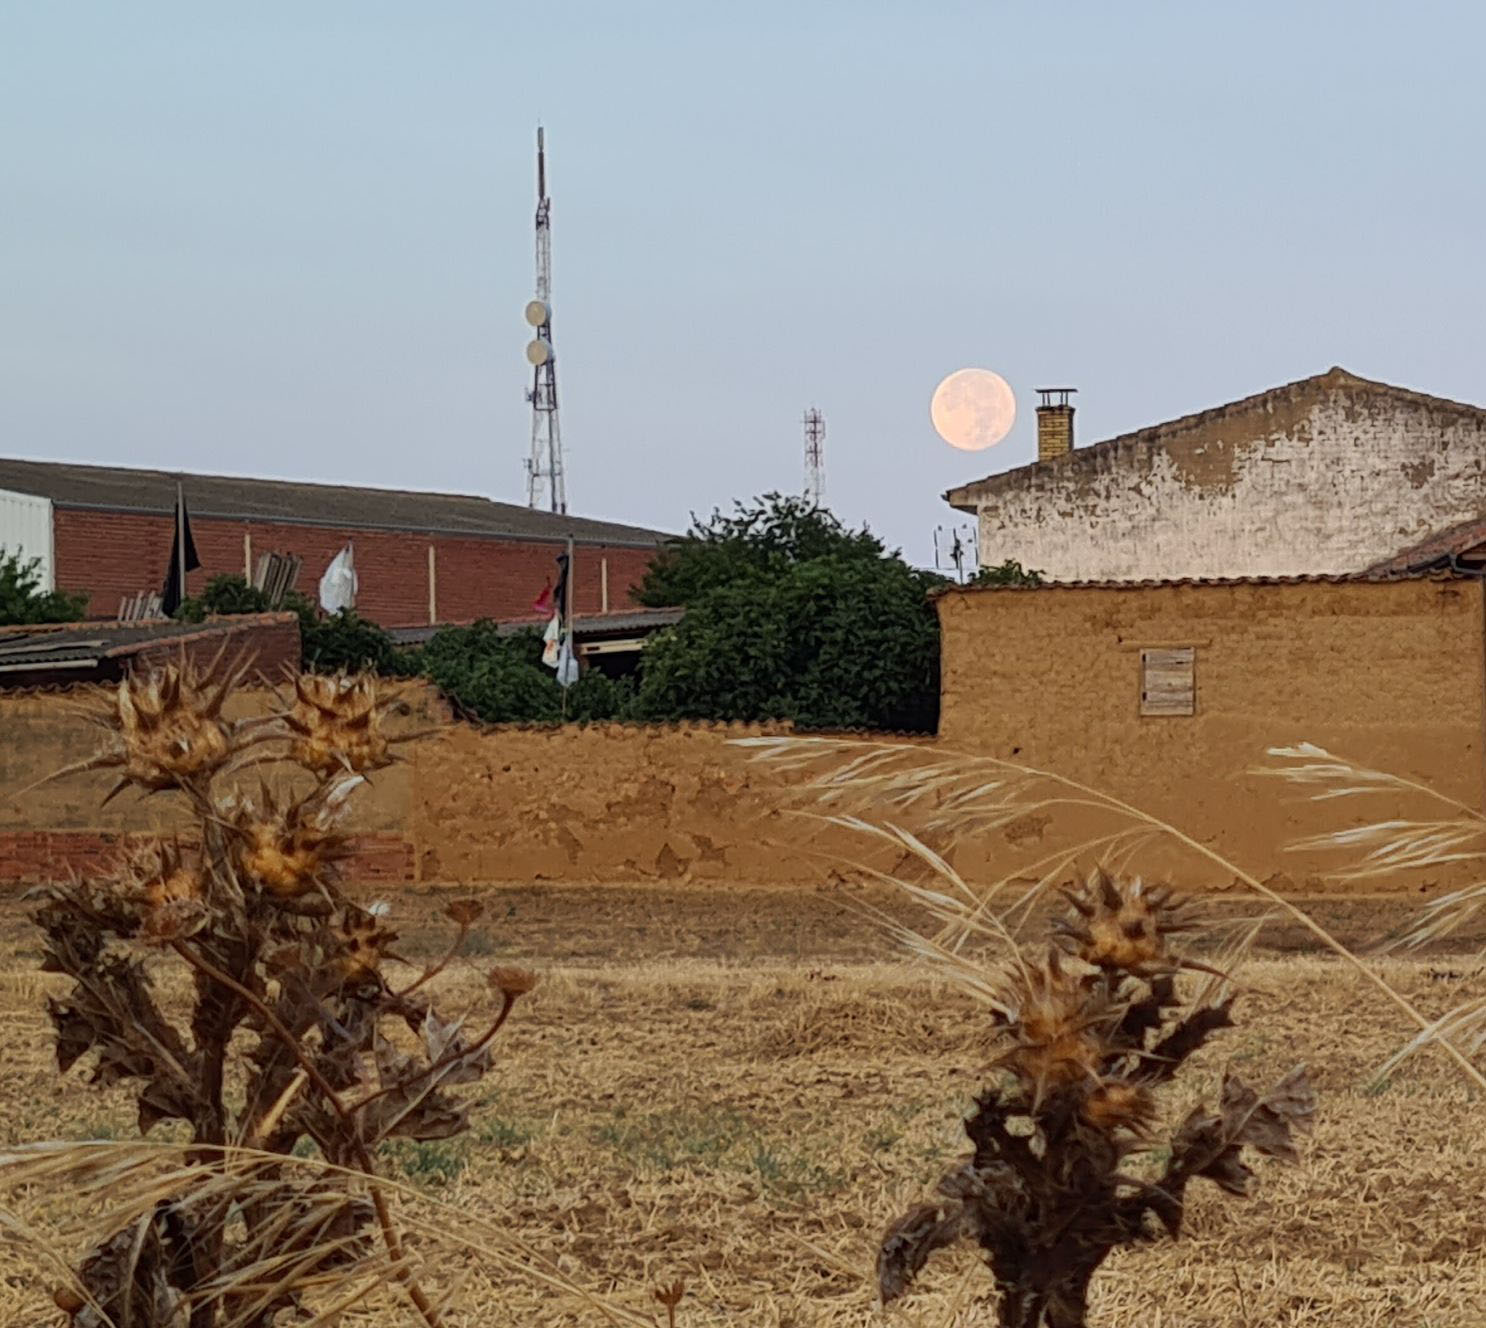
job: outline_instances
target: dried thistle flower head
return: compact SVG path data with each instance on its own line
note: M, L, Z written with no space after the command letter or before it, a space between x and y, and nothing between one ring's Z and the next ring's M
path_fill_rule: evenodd
M474 924L483 914L483 905L477 900L469 898L461 898L450 902L444 909L444 914L459 926L466 928Z
M1107 1049L1101 1036L1118 1016L1104 995L1064 968L1057 951L1049 951L1042 962L1028 964L1008 980L1005 999L1010 1015L1006 1029L1013 1045L997 1060L1027 1085L1034 1102L1040 1102L1048 1091L1097 1081Z
M385 767L392 761L389 740L382 726L386 712L398 703L396 696L379 696L379 682L373 675L365 674L328 676L303 674L295 679L296 698L293 707L282 718L292 733L291 756L301 767L324 777L339 771L364 772Z
M1056 940L1063 948L1094 967L1142 976L1172 971L1181 965L1170 956L1168 938L1191 927L1181 915L1182 903L1173 899L1170 889L1147 887L1140 879L1118 883L1103 869L1097 869L1079 889L1063 891L1075 914L1054 922Z
M676 1320L676 1310L684 1297L686 1286L684 1280L678 1279L669 1285L662 1285L654 1288L652 1293L656 1301L666 1308L669 1325L674 1328Z
M533 990L538 981L536 975L525 969L501 966L494 969L488 975L489 985L509 999L514 999Z
M157 839L136 847L122 862L113 887L128 905L138 909L139 936L146 941L166 942L188 934L199 926L205 915L206 886L199 855L182 847L178 840Z
M1155 1121L1157 1110L1154 1096L1148 1086L1117 1079L1102 1082L1089 1093L1080 1104L1080 1112L1085 1122L1102 1133L1111 1135L1122 1129L1138 1136L1147 1133Z
M236 833L235 856L242 877L280 901L298 900L310 894L328 895L333 865L349 851L348 838L342 827L350 795L364 780L355 774L324 785L293 803L275 793L264 783L256 800L234 799L224 809L229 824Z
M157 908L172 903L203 900L205 894L200 862L196 854L187 852L177 840L155 839L136 846L122 862L117 885L130 901Z
M132 784L150 792L204 782L229 762L239 745L234 727L221 717L224 700L246 675L249 665L243 658L224 666L222 653L203 669L183 652L179 660L127 676L91 717L111 733L111 740L102 752L68 771L123 767L123 776L108 798Z
M396 932L381 926L375 917L354 906L345 910L336 939L336 953L332 961L332 969L339 986L354 986L381 983L380 966L384 958L395 957L389 948L398 938Z

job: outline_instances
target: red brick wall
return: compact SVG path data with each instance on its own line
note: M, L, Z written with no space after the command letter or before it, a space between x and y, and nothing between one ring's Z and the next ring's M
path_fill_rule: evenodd
M197 595L214 574L244 572L244 534L251 534L253 559L267 552L292 553L304 559L298 587L313 598L321 575L337 552L352 538L360 587L358 609L364 617L389 627L423 625L429 622L428 548L435 547L437 619L442 622L469 622L481 617L502 620L529 616L532 602L555 571L562 544L222 520L192 517L192 531L203 566L188 578L188 590ZM161 586L171 552L173 521L171 517L60 508L54 512L57 587L88 592L93 615L113 616L123 595ZM641 579L651 555L649 550L579 545L575 553L574 603L578 613L598 613L601 606L601 560L608 560L609 606L613 612L635 607L628 590Z
M228 657L247 650L252 656L254 672L275 680L289 671L297 671L300 665L301 645L298 619L288 614L252 615L231 621L231 626L225 633L218 624L204 625L201 632L185 638L174 638L131 656L131 666L136 669L176 660L183 648L195 663L205 666L214 659L225 643Z
M68 879L70 875L106 875L127 851L132 842L149 836L89 831L0 831L0 888L50 883ZM364 835L353 841L353 854L341 863L341 878L350 886L410 882L414 879L412 845L396 834Z

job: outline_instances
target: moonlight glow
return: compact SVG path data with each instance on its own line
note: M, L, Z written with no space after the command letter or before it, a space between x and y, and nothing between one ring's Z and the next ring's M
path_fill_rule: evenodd
M1012 389L1000 375L986 369L966 368L951 374L942 381L934 392L930 409L932 423L943 440L960 450L975 451L984 450L1002 441L1010 432L1015 421L1016 405Z

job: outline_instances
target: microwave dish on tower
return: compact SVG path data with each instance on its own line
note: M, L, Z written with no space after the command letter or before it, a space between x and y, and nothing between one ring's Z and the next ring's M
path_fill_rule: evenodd
M526 349L526 357L533 370L533 384L526 397L532 406L531 451L526 463L528 504L532 509L545 505L558 514L567 512L564 458L559 425L555 357L552 335L550 201L547 193L544 130L540 125L537 130L537 206L535 216L536 297L525 306L525 320L536 332Z

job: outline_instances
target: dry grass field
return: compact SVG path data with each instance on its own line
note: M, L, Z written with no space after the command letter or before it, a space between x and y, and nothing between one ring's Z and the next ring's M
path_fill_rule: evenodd
M927 1189L963 1144L958 1125L987 1064L988 1020L963 994L932 983L839 893L498 890L486 895L488 936L442 980L452 997L475 996L482 966L517 959L543 976L502 1035L493 1085L469 1135L446 1143L404 1144L388 1157L391 1172L422 1196L422 1213L446 1224L486 1222L542 1251L571 1283L664 1324L651 1289L680 1276L688 1283L677 1324L808 1328L882 1323L927 1328L984 1322L990 1285L967 1248L931 1264L901 1308L876 1309L871 1266L881 1228ZM1267 1083L1298 1061L1309 1063L1320 1100L1317 1125L1298 1168L1263 1164L1257 1196L1246 1202L1195 1189L1184 1239L1113 1257L1095 1281L1093 1324L1177 1328L1486 1324L1486 1104L1437 1053L1421 1057L1381 1091L1367 1091L1368 1074L1410 1031L1395 1010L1339 961L1302 952L1293 930L1268 933L1241 974L1240 1025L1206 1049L1183 1092L1213 1095L1225 1064ZM53 982L35 972L35 939L17 903L0 905L0 1012L6 1043L0 1066L0 1145L46 1138L128 1137L132 1120L123 1094L88 1089L77 1070L58 1085L42 1003ZM459 1284L448 1319L456 1325L603 1323L594 1304L472 1256L443 1272ZM1428 1013L1486 989L1480 963L1465 949L1385 964L1389 979ZM0 1324L55 1324L48 1271L0 1231ZM435 893L395 897L391 916L415 959L432 943ZM1380 931L1399 906L1365 902L1327 906L1326 919L1354 939ZM344 1315L344 1324L413 1322L392 1296ZM43 1227L67 1196L30 1194L19 1207Z

